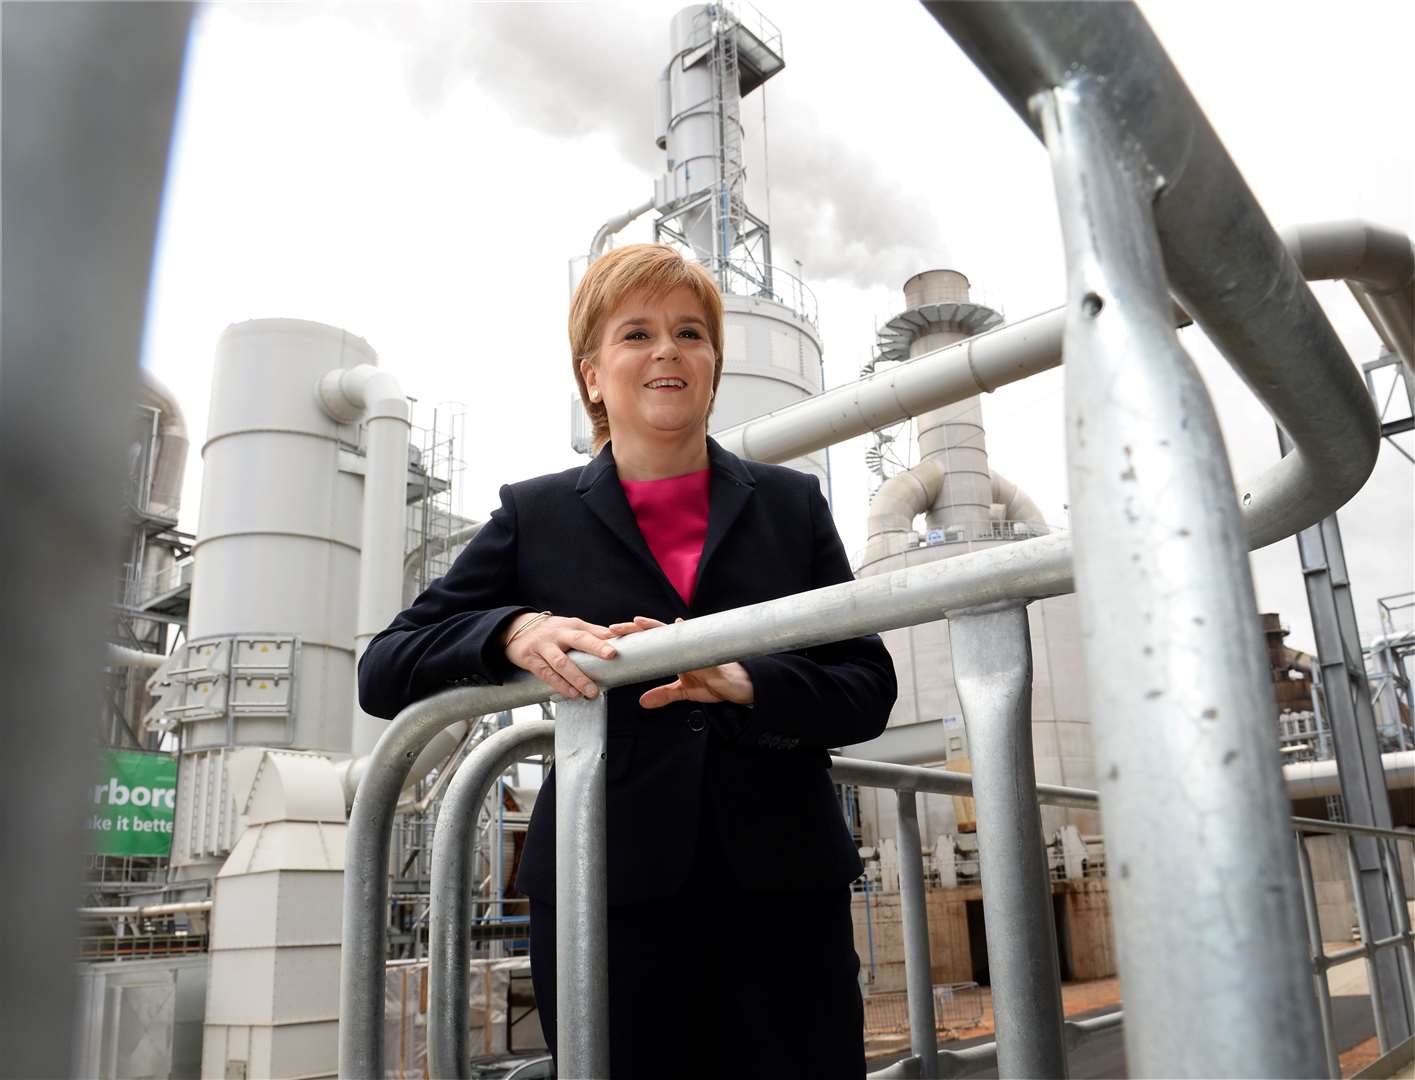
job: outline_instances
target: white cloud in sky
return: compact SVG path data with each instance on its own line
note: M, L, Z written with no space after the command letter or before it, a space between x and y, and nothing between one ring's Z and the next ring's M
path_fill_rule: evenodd
M500 483L575 464L568 442L567 266L606 217L647 198L660 157L652 143L654 77L666 58L668 22L678 3L218 5L203 9L194 34L158 258L145 359L182 400L197 448L203 439L214 341L228 323L275 315L325 321L366 337L418 401L466 404L469 465L460 495L467 514L485 515ZM899 310L902 280L917 270L950 265L967 273L984 298L1015 319L1057 305L1064 296L1063 264L1049 171L1042 147L919 5L906 0L862 6L792 0L763 8L782 31L787 69L766 86L770 210L777 261L799 259L820 302L828 384L854 379L871 346L875 322ZM1397 132L1413 9L1380 1L1330 4L1196 3L1146 3L1147 15L1276 225L1359 216L1415 233L1415 148ZM1412 588L1413 466L1385 447L1373 479L1341 515L1361 628L1375 633L1375 597ZM1030 491L1052 521L1065 522L1060 372L1056 370L985 397L989 452L997 467ZM1196 330L1183 335L1213 392L1238 477L1257 472L1277 458L1272 423ZM1254 556L1260 607L1283 612L1299 648L1312 644L1294 542L1286 541ZM864 439L832 448L837 522L850 551L864 546ZM1318 285L1316 292L1357 362L1375 357L1378 342L1342 286ZM744 102L751 205L761 215L768 209L760 92ZM201 465L192 455L183 523L195 528ZM643 221L621 239L648 239Z

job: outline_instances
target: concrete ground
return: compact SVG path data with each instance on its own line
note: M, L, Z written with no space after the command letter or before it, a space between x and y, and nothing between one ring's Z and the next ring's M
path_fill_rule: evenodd
M1365 963L1359 960L1333 969L1330 974L1333 1020L1344 1078L1351 1076L1379 1057L1367 987ZM1098 1034L1069 1057L1071 1080L1097 1080L1127 1076L1122 1028ZM1063 985L1063 1010L1068 1019L1083 1019L1108 1012L1121 1005L1117 978ZM990 989L982 988L984 1022L940 1043L940 1049L957 1049L990 1041L994 1038ZM867 1041L868 1069L873 1071L908 1055L907 1035ZM985 1080L998 1077L996 1069L977 1075ZM1330 943L1327 953L1346 947L1349 943Z

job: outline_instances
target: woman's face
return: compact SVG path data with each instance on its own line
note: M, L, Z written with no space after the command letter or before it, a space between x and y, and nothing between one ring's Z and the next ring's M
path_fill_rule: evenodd
M715 359L703 306L691 288L681 286L655 299L643 292L630 294L607 318L596 360L582 363L581 369L592 396L598 393L607 410L612 438L663 436L690 430L703 430L712 396Z

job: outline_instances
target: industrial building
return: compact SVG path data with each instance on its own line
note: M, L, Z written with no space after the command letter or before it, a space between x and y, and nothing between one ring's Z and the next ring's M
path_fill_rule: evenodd
M202 503L195 535L178 530L188 426L173 395L147 375L130 438L126 533L105 667L104 776L94 789L81 938L77 1073L98 1076L330 1076L339 1068L341 967L352 943L342 924L351 809L388 725L358 709L354 675L361 650L473 538L480 523L451 510L470 437L456 409L415 413L390 363L353 331L291 317L235 322L213 345L214 378L200 457ZM725 371L711 424L729 447L806 471L830 489L827 449L848 425L824 384L818 310L807 283L772 262L770 225L746 206L740 102L786 69L780 31L746 6L692 5L671 18L653 137L665 160L650 197L606 222L572 270L602 253L629 222L652 213L655 238L678 246L714 273L726 301ZM915 570L1038 541L1069 542L1069 523L1045 520L1033 499L990 465L980 394L996 388L966 349L1009 348L1004 314L977 299L963 268L922 267L902 285L898 313L881 327L859 387L889 387L893 412L866 410L876 484L869 505L832 507L869 522L857 582L892 582ZM1349 591L1332 514L1323 563L1303 553L1312 599L1347 620L1309 656L1286 647L1280 614L1263 615L1273 700L1271 715L1255 716L1282 767L1293 817L1361 822L1342 802L1346 724L1370 733L1364 757L1391 828L1415 827L1410 598L1384 598L1382 637L1353 643ZM856 886L855 923L865 999L901 998L909 982L906 844L921 843L930 984L976 990L994 977L983 907L990 899L972 798L920 791L916 831L906 839L890 792L844 780L837 791L868 868ZM409 765L397 806L386 875L384 1067L388 1076L427 1075L434 833L452 781L481 744L514 725L509 707L444 725ZM527 976L525 904L511 886L536 788L510 765L480 805L471 900L471 1044L486 1054L540 1045ZM1026 609L1030 762L1037 784L1089 793L1103 787L1080 598L1068 589L1042 592ZM888 729L877 741L839 749L843 758L936 769L965 784L978 768L950 619L929 617L883 630L901 689ZM1111 859L1101 812L1076 800L1041 806L1038 820L1061 979L1078 982L1117 974ZM1368 934L1361 888L1395 889L1366 865L1349 874L1345 836L1308 839L1316 945ZM1412 300L1410 280L1378 314L1389 348L1366 365L1396 365L1415 410L1409 330L1387 313ZM951 364L926 409L893 388ZM1408 241L1373 228L1371 244L1415 268ZM588 420L574 402L569 438L587 451ZM1411 951L1400 903L1385 914ZM1400 900L1415 894L1408 858Z

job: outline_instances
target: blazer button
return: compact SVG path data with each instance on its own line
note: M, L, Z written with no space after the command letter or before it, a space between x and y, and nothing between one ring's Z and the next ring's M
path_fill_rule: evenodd
M706 717L702 710L694 709L689 714L687 721L687 725L690 731L697 733L704 731L706 727Z

